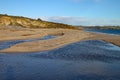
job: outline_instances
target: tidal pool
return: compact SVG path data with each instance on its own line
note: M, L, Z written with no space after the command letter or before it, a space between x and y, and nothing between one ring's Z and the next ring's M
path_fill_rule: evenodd
M58 36L49 35L47 36L45 36L41 38L28 39L22 40L16 40L4 41L0 43L0 50L6 49L11 47L12 46L16 45L17 44L27 42L31 42L41 40L46 40L56 38Z
M0 80L120 80L120 49L119 47L109 43L99 40L86 40L88 41L84 41L71 44L65 46L60 48L48 51L41 52L27 53L18 53L20 54L12 53L0 53ZM110 48L114 48L115 49L110 49Z

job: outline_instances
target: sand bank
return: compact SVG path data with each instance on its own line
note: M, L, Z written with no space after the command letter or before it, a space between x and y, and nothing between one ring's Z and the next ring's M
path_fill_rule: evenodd
M108 42L110 42L117 45L120 45L120 36L109 35L103 34L94 33L86 32L82 30L78 30L62 29L22 29L18 31L14 30L0 30L0 39L1 41L10 40L25 39L34 38L38 38L48 35L57 35L65 33L64 34L64 35L59 36L53 39L45 40L36 41L32 42L28 42L17 44L11 47L0 51L1 52L29 52L44 51L53 49L58 48L65 45L76 42L85 40L89 40L93 39L98 40L104 40Z

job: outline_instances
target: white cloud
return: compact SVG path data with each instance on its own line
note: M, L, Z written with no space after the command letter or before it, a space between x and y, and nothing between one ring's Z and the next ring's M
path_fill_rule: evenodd
M120 25L120 20L115 20L101 19L96 19L88 18L80 17L76 17L62 16L55 16L53 17L45 17L41 19L48 21L49 21L62 23L74 25L80 25L89 26L102 25Z

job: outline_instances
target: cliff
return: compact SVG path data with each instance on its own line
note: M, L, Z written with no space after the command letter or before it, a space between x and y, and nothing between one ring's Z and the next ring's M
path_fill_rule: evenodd
M2 15L1 13L0 18L0 27L11 26L18 26L26 28L60 28L75 29L82 29L82 28L70 25L59 23L50 22L41 20L42 19L36 19L38 20L34 19L33 19L25 17L20 16L16 16Z

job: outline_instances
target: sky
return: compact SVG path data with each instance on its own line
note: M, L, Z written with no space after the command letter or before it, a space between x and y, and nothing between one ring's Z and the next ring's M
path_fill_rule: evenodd
M62 23L76 25L83 25L87 26L98 25L120 25L120 0L0 0L0 14L5 14L19 16L23 16L33 18L40 18L47 21L50 21Z

